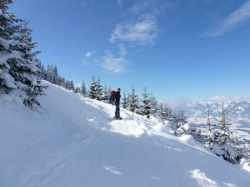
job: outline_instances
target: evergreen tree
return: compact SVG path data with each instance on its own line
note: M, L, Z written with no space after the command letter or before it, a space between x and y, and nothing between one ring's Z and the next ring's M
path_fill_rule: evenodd
M42 86L39 84L38 75L40 71L38 67L38 62L36 55L41 51L32 51L36 47L36 43L32 41L31 34L32 30L28 28L28 22L17 18L12 14L7 12L8 8L8 4L13 2L10 0L2 0L0 3L0 56L2 57L0 63L0 94L8 94L12 96L14 100L21 99L24 104L32 108L35 105L40 105L37 99L37 96L44 95L43 90L47 86Z
M158 104L155 97L154 97L152 93L151 94L151 95L149 99L150 101L150 105L149 105L151 109L151 114L154 116L156 116Z
M214 133L214 139L217 143L222 144L223 144L230 141L229 129L229 125L231 125L231 124L226 118L226 112L224 107L224 103L222 103L222 108L221 112L218 112L221 114L221 118L218 122L219 124L219 130L216 130Z
M165 119L165 114L162 100L160 103L159 101L159 110L157 114L157 116L163 123Z
M73 90L74 91L75 90L73 81L71 79L69 86L69 90Z
M23 52L22 56L25 60L24 63L25 63L23 67L18 66L20 67L19 68L20 75L15 77L21 82L27 85L27 87L25 90L28 97L24 99L24 104L29 106L32 107L34 103L39 105L41 104L37 101L36 97L40 95L44 95L43 93L43 89L47 87L41 85L38 77L41 71L38 67L39 61L36 57L36 55L40 53L40 51L33 51L33 50L36 46L36 42L33 42L31 35L32 31L32 29L28 28L28 22L25 20L21 20L22 25L19 37L15 39L19 42L24 46L19 48L21 52Z
M41 80L45 80L45 73L44 64L43 66L40 60L38 60L37 65L38 63L37 67L41 70L40 71L38 74L38 79Z
M158 107L157 116L162 122L171 120L172 115L172 111L170 107L168 106L166 102L161 101L160 103L159 101Z
M150 118L151 109L150 105L150 101L148 96L149 94L147 93L147 89L148 88L144 87L144 91L142 95L142 101L140 102L144 103L142 105L142 113L143 117L144 115L148 118Z
M81 93L85 98L86 95L86 91L87 93L85 83L83 79L82 81L81 86Z
M127 102L128 98L127 98L125 90L124 89L123 95L122 102L123 100L122 104L123 108L126 108L127 104Z
M96 99L97 95L96 97L97 82L96 83L95 78L96 77L92 76L92 80L90 84L88 95L88 97L92 99Z
M74 91L76 93L80 93L80 87L76 87Z
M173 126L171 126L174 131L174 133L175 135L182 134L186 132L186 129L184 128L184 124L188 123L187 122L187 117L185 116L185 112L183 108L181 108L176 115L176 113L173 113L172 115L172 119L171 117L172 125Z
M172 116L172 110L168 104L166 102L164 105L165 121L166 120L170 121Z
M0 65L0 94L6 93L7 94L11 94L9 93L13 90L17 90L18 89L17 82L14 78L10 73L14 66L13 59L18 58L20 58L20 54L12 48L14 42L10 42L15 38L13 38L17 33L19 29L20 31L20 26L17 25L19 21L13 14L7 12L8 8L8 4L12 3L12 0L1 0L0 3L0 54L1 58Z
M65 84L65 88L69 90L70 90L70 81L68 80L66 80Z
M65 78L64 77L60 77L59 75L58 80L59 86L63 87L64 89L66 87Z
M217 129L209 128L212 133L212 134L207 142L206 141L205 147L213 151L217 156L221 156L226 160L233 163L238 163L240 160L242 156L241 150L237 144L237 142L235 145L235 143L230 136L229 125L231 125L227 119L226 118L226 112L224 107L224 103L222 103L222 108L221 112L218 112L221 114L221 118L222 119L218 120L219 128ZM208 120L207 124L210 124L210 118L208 118Z
M103 95L102 100L106 102L107 104L109 99L109 94L107 86L105 85L103 89Z
M99 77L98 78L98 79L96 83L96 99L98 100L102 100L103 95L102 92L103 88L102 90L101 81Z
M205 111L205 113L207 116L207 122L206 122L208 133L209 131L209 134L207 138L205 143L205 147L208 146L210 146L213 142L213 132L215 124L213 124L211 123L211 119L212 109L211 111L208 107L208 103L207 106L207 111Z
M58 85L59 84L58 79L58 72L57 67L56 65L53 69L52 83Z
M136 109L139 108L138 101L138 97L135 93L135 89L133 85L131 89L131 94L129 94L127 105L127 109L132 112L136 112Z

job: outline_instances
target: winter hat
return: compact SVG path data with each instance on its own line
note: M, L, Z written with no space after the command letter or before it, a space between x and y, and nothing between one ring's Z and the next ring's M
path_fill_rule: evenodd
M116 89L119 91L122 89L118 88Z

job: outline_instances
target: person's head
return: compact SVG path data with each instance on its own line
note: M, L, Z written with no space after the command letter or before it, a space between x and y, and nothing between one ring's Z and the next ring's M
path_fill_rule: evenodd
M118 89L116 90L120 92L121 89L120 88L116 88Z

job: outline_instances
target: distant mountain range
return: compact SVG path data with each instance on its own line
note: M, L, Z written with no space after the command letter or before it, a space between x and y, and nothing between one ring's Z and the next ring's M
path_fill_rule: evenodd
M188 118L188 122L192 124L199 125L206 124L207 118L207 114L206 116L205 112L207 109L207 105L210 110L212 110L212 114L211 116L213 117L212 122L217 123L216 119L220 119L220 113L219 113L222 109L222 103L224 103L224 107L226 111L226 116L228 120L232 123L231 129L234 129L238 131L241 137L250 141L250 97L215 97L210 99L202 101L193 102L189 102L177 107L173 108L176 112L182 108L184 109L185 113Z

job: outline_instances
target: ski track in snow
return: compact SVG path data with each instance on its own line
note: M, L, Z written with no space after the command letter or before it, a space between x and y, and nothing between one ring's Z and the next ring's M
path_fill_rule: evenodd
M250 182L250 174L241 169L237 169L232 165L224 161L203 149L197 144L190 145L188 141L183 143L184 140L180 139L162 131L156 130L157 121L152 121L123 109L121 109L121 115L125 120L108 120L114 116L115 107L111 105L93 100L87 99L56 86L50 84L50 88L46 91L48 96L43 98L43 107L38 110L38 114L44 116L49 116L56 121L61 118L61 124L53 124L58 128L59 134L61 129L71 127L66 131L64 135L67 139L65 147L57 150L52 150L38 149L38 145L47 141L48 137L44 136L36 139L34 143L23 140L26 147L18 153L28 157L31 151L36 151L45 154L44 161L36 162L30 168L26 169L27 174L22 177L16 186L25 187L80 187L84 186L93 187L141 187L190 186L194 187L199 186L205 186L209 187L224 186L232 187L241 185L247 187ZM213 169L213 167L220 164L220 168ZM237 174L240 170L241 175ZM223 173L226 168L227 172Z

